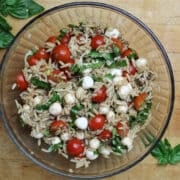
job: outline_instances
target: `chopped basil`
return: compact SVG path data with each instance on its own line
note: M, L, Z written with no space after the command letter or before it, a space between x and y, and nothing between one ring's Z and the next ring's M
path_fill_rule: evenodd
M49 146L48 151L49 152L57 152L61 147L62 149L63 145L62 143L57 143L59 144L54 144Z
M51 89L51 87L50 83L48 83L38 79L39 78L33 77L31 79L31 83L35 86L42 89L49 90Z
M46 129L43 133L43 134L45 137L49 137L51 134L50 130L48 129Z
M97 82L103 82L103 78L98 76L92 75L93 80Z
M128 148L126 146L121 143L121 137L116 135L114 135L111 141L111 144L113 152L114 152L120 155L122 154L123 150L126 150Z
M128 66L127 65L126 60L119 60L121 61L116 61L109 65L108 67L111 68L124 67Z
M60 33L58 37L61 39L62 38L67 34L68 30L65 28L64 28L60 30Z
M120 55L120 51L118 47L114 45L113 48L113 52L115 56L119 56Z
M134 59L138 59L138 56L136 51L134 50L132 50L132 52L128 57L128 59L131 59L129 60Z
M104 76L104 77L109 79L112 80L114 80L112 79L116 76L114 75L113 75L109 73Z

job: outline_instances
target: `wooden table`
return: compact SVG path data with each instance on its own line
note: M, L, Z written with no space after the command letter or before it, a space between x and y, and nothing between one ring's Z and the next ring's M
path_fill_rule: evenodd
M173 113L170 124L166 132L165 136L169 138L170 142L174 145L180 142L180 121L178 118L180 115L180 101L180 54L180 1L178 0L118 0L111 0L107 1L99 0L99 2L110 3L113 5L120 7L128 11L133 14L139 18L144 22L151 28L161 41L167 51L171 61L173 67L176 85L176 96L174 112ZM2 124L0 121L0 180L38 180L60 180L65 179L52 174L35 165L29 160L21 154L14 144L13 144L2 126ZM161 167L156 165L156 160L149 155L146 159L128 171L116 176L106 179L111 180L171 180L176 180L180 179L180 165L172 166ZM44 6L47 9L57 5L62 4L66 2L70 2L70 0L35 0ZM20 29L28 20L18 20L8 17L8 21L13 25L13 33L16 34ZM0 59L1 59L5 51L0 49Z

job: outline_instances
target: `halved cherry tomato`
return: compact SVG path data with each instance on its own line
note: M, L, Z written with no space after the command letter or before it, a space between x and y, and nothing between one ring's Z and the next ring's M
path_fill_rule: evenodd
M63 37L62 38L60 41L62 44L68 44L71 38L71 34L69 33L68 33Z
M101 114L98 114L96 115L92 118L89 120L88 125L90 129L94 131L100 129L102 129L104 125L106 120L105 116Z
M131 64L130 63L129 69L129 73L127 71L123 71L122 74L123 77L126 77L128 73L130 76L131 75L135 75L137 72L137 71L136 67Z
M107 99L106 87L103 85L101 88L94 92L96 93L93 95L91 101L92 99L92 102L96 103L100 103L104 101L105 101L106 97Z
M23 72L20 72L16 77L16 83L19 90L23 91L27 89L28 85L28 83L25 79Z
M94 35L96 36L92 37L91 42L91 44L90 44L92 48L92 49L96 49L101 45L105 44L104 37L105 36L99 35Z
M102 140L106 140L112 138L112 132L107 129L104 129L98 136L98 138Z
M130 60L132 58L137 59L138 57L138 56L135 50L134 50L130 48L126 49L126 50L122 52L122 57L128 57Z
M124 46L122 42L120 42L122 41L116 38L111 38L114 43L119 49L121 53L122 53Z
M129 130L129 126L127 122L125 125L121 122L118 122L115 127L116 127L117 133L119 136L123 137L127 136Z
M38 59L33 55L27 58L29 59L27 60L29 65L32 66L36 65L39 60L40 59Z
M45 48L40 48L35 52L34 57L40 60L41 59L43 59L47 60L49 58L49 54L46 52Z
M134 106L136 110L139 110L141 106L142 106L144 102L146 97L147 97L147 93L143 93L139 94L139 95L135 97L134 102Z
M85 146L85 145L83 141L77 138L73 138L69 140L68 139L66 147L67 149L67 153L71 156L77 156L75 157L79 156L77 157L82 156L80 155L84 152Z
M52 36L48 38L46 42L55 43L57 39L57 37L56 36Z
M61 61L65 63L69 63L69 62L71 58L70 55L71 57L71 53L69 49L66 45L62 44L61 44L57 46L53 49L52 54L52 59L55 61Z
M55 120L51 123L50 128L51 131L56 131L60 129L63 129L67 127L67 124L62 120Z

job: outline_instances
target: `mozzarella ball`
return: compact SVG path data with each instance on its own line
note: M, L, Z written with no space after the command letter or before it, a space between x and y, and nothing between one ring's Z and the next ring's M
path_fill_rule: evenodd
M119 113L127 113L128 109L128 107L127 103L123 103L125 104L119 105L116 109L116 111Z
M94 82L93 78L89 76L85 76L83 79L82 83L82 87L85 89L89 89L93 87L94 86Z
M121 76L122 74L122 70L120 69L115 68L111 70L110 73L112 75Z
M105 34L107 37L112 38L118 38L120 36L120 32L116 29L110 29L106 31Z
M102 114L107 114L109 111L109 106L104 104L101 104L99 108L99 112Z
M96 138L94 138L90 140L89 143L90 148L94 149L98 149L100 145L100 141Z
M135 62L138 70L141 71L142 71L146 68L147 64L147 60L144 58L140 58L135 61Z
M83 130L87 129L88 125L88 121L86 117L80 117L75 120L75 124L78 128Z
M100 153L106 157L108 157L110 155L111 151L111 149L107 146L101 146L99 150Z
M87 159L92 160L94 160L98 158L98 154L95 154L93 150L87 149L86 151L86 155Z
M126 81L126 79L121 76L117 76L115 77L114 77L113 81L114 85L119 86L123 85Z
M115 118L115 113L113 111L109 111L106 115L106 117L108 121L108 122L112 122Z
M62 111L62 108L60 103L58 102L56 102L52 104L51 105L49 108L49 113L55 116L59 115Z
M132 88L131 84L129 83L120 87L118 92L119 96L123 99L126 99L131 93L133 89Z
M121 142L122 142L122 144L128 147L128 151L132 149L133 145L133 140L128 137L124 137Z
M58 137L52 137L51 140L52 145L53 144L57 144L61 142L60 138Z
M29 112L30 110L30 106L26 104L24 105L23 106L23 112Z
M42 96L37 96L33 99L33 103L36 107L36 105L41 103L43 98Z
M34 128L31 132L31 136L37 139L39 139L43 137L43 134L39 132L37 132Z
M76 100L75 95L72 93L67 93L64 97L65 102L68 104L74 104Z
M78 89L76 91L76 98L82 100L80 99L84 99L83 98L86 93L86 92L82 87L78 87Z
M66 141L70 139L70 134L66 132L65 132L61 134L61 139L64 141Z
M84 132L79 131L77 132L76 133L76 137L81 140L82 140L86 137L85 136Z

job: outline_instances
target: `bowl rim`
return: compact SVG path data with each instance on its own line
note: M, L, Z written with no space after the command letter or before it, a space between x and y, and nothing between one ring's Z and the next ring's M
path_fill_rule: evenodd
M102 8L109 9L117 13L122 14L127 17L134 21L136 23L146 32L150 35L150 36L155 42L158 47L161 51L167 65L168 70L169 72L169 76L171 83L171 99L169 107L169 111L164 127L159 135L154 142L154 143L149 150L140 157L133 162L131 163L127 166L117 170L111 171L113 172L97 175L88 175L86 176L82 175L78 175L67 173L62 172L54 168L50 167L37 159L26 150L16 138L14 134L8 124L6 120L4 111L3 110L3 104L0 104L0 115L4 126L11 140L15 143L17 147L26 157L39 166L47 170L52 173L63 176L71 178L82 179L96 179L108 177L118 174L127 170L131 168L137 164L145 158L153 149L160 140L165 132L169 123L173 110L174 104L175 92L175 88L174 77L172 67L170 61L166 52L163 46L157 37L148 26L139 19L130 13L125 10L118 7L116 7L112 5L104 3L87 1L86 2L82 1L83 2L73 2L67 3L53 7L45 11L39 15L38 15L32 19L21 28L7 49L2 59L2 63L0 65L0 76L2 79L2 71L5 60L12 46L23 31L27 28L34 22L48 13L53 11L58 10L64 9L69 7L84 6L90 6ZM2 85L2 80L1 83Z

